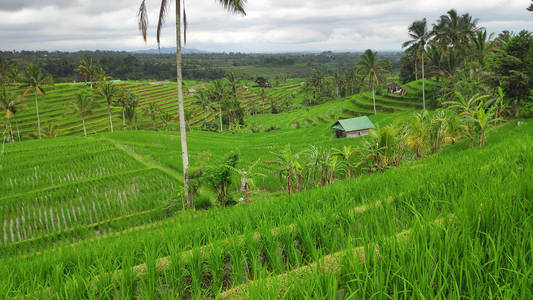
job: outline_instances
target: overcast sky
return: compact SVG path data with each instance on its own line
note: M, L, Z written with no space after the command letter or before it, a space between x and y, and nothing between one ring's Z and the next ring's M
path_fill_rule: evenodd
M505 29L515 31L523 29L533 31L533 14L525 10L531 0L304 0L247 0L247 17L231 15L225 12L216 0L187 0L186 4L189 26L187 47L211 51L269 52L290 51L357 51L369 48L377 50L400 50L402 42L407 39L407 27L413 21L426 17L430 24L452 7L461 13L468 12L480 20L480 24L492 32L499 32ZM136 13L141 0L0 0L0 50L7 50L135 50L156 48L155 29L160 0L147 0L149 12L149 30L148 43L144 43L138 31ZM175 46L174 1L163 32L162 48Z

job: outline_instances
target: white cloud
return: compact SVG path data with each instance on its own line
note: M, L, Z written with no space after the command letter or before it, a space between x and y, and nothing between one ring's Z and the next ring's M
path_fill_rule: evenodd
M186 5L189 22L188 47L216 51L263 51L334 50L363 50L367 48L382 50L400 49L401 44L407 37L407 27L413 21L426 17L433 24L439 16L454 7L461 13L468 12L480 20L480 24L494 33L505 29L516 31L523 29L533 31L533 17L525 9L527 5L524 0L430 0L333 0L329 1L313 0L276 0L248 1L246 17L232 15L224 12L221 6L212 0L187 0ZM84 49L140 49L156 47L155 30L160 0L148 0L150 28L148 45L144 43L138 31L136 16L140 1L118 0L69 1L65 0L3 0L0 4L0 50L19 49L73 50ZM163 31L162 46L175 46L174 19L174 1L172 5Z

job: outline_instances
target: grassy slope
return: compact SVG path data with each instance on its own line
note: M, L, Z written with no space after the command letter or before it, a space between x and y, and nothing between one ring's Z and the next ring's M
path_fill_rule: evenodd
M507 124L496 129L489 134L487 147L469 150L464 142L447 147L439 154L421 161L410 162L385 173L339 182L329 187L307 191L289 198L284 196L267 201L202 212L184 222L182 216L167 220L165 226L127 233L83 246L69 247L22 259L4 257L1 266L0 291L7 295L25 295L49 286L56 292L73 297L126 297L140 294L144 297L212 296L251 281L248 291L251 296L275 297L281 290L293 297L322 297L333 294L363 298L377 295L399 297L465 297L482 298L491 295L515 298L532 298L531 290L533 225L531 215L533 192L529 183L533 180L533 124L529 120L525 125ZM311 273L296 276L293 271L324 256L376 242L381 251L379 257L368 253L366 262L352 256L341 255L342 276L331 270L323 274ZM147 262L146 274L136 284L129 273L118 282L98 281L96 294L89 287L93 276L120 269L129 270L132 266ZM353 207L389 198L393 199L392 204L360 214L347 214ZM411 228L411 235L405 242L397 243L388 237ZM431 227L432 220L454 214L454 223ZM207 244L205 250L193 252L193 259L185 259L181 252ZM297 281L287 289L283 274ZM166 256L171 257L167 265L159 265L157 259ZM281 225L297 224L297 231L288 230ZM259 239L253 238L255 231L263 234ZM240 234L246 243L235 242ZM270 255L281 251L282 258ZM228 237L230 243L220 242Z

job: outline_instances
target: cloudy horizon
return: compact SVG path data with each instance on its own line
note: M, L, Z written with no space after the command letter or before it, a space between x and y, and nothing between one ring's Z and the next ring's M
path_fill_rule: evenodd
M427 1L421 0L412 1L400 0L309 1L297 0L289 1L273 0L257 1L249 0L246 7L247 17L228 14L213 0L186 1L187 15L189 23L187 48L215 52L288 52L311 51L362 51L368 48L384 51L400 51L402 42L408 39L407 28L413 21L427 18L429 24L434 24L439 16L454 8L461 14L467 12L479 20L479 26L485 27L488 31L497 33L506 30L518 32L522 29L533 31L533 15L525 9L531 2L522 0ZM141 0L132 1L122 0L111 1L49 0L3 0L0 4L0 50L47 50L51 51L106 50L141 50L157 48L155 40L155 29L160 1L148 0L149 22L148 42L144 43L137 27L137 10ZM173 1L162 35L161 47L175 47L174 6Z

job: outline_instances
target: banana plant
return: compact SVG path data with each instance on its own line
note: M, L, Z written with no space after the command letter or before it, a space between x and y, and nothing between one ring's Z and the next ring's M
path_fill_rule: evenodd
M227 169L228 168L238 175L241 179L241 191L243 194L243 201L247 203L248 195L250 190L256 187L255 178L260 177L266 177L266 175L255 171L261 162L262 160L258 159L248 167L239 169L235 167L230 165L226 165Z
M360 152L355 150L351 145L346 145L341 149L334 148L333 151L332 155L341 157L344 163L345 167L345 177L347 178L351 178L351 164L350 159L351 161L352 156L359 154L360 154Z

